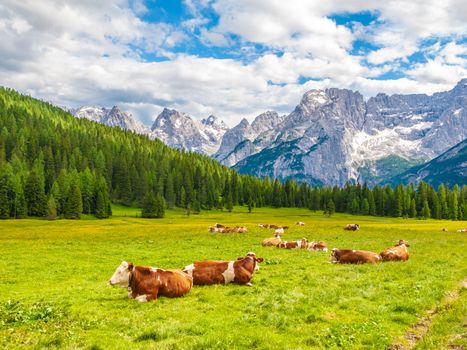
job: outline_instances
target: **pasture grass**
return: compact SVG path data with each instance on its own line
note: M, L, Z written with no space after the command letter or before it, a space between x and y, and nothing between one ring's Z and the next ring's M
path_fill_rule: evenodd
M164 219L136 219L139 210L115 206L111 220L8 220L0 222L0 253L4 263L0 277L0 347L4 348L161 349L385 349L403 336L418 319L435 306L466 277L466 234L454 232L459 228L466 226L466 222L363 217L335 214L331 218L302 209L279 209L257 208L250 214L240 206L231 213L216 211L187 216L181 211L168 211ZM230 260L245 255L249 250L266 259L254 277L252 287L229 285L194 287L188 295L177 299L161 298L155 302L141 303L128 299L126 290L108 286L107 281L122 260L164 268L180 268L197 260L212 259ZM372 250L378 253L399 239L406 239L411 244L409 261L404 263L391 262L374 265L335 265L329 263L329 253L288 250L260 246L262 239L272 236L272 230L257 228L258 222L290 225L283 239L290 240L306 237L310 240L324 240L331 247ZM423 350L465 341L465 289L457 301L435 319L427 335L416 345ZM246 225L249 229L248 234L215 234L207 232L207 227L217 222L232 225ZM343 225L358 222L362 230L354 232L343 231ZM305 221L306 227L294 227L294 221ZM449 232L441 232L442 227L448 228Z

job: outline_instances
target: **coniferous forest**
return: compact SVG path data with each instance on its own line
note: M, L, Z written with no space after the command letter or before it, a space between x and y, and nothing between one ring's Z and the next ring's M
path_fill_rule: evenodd
M95 123L84 119L77 119L63 110L50 104L20 94L10 89L0 88L0 219L21 218L32 216L53 219L59 217L78 219L83 214L92 214L99 218L111 217L111 202L131 206L148 207L184 208L195 213L201 210L221 209L232 210L235 205L244 205L250 208L266 206L279 207L304 207L313 210L322 210L329 215L336 212L366 215L447 219L467 219L467 186L449 188L443 185L435 189L430 185L422 182L416 187L411 184L393 188L388 185L370 188L366 185L348 183L344 188L334 187L313 187L293 180L261 179L246 175L241 175L206 156L169 148L157 140L151 140L145 136ZM163 216L158 208L157 213L148 217Z

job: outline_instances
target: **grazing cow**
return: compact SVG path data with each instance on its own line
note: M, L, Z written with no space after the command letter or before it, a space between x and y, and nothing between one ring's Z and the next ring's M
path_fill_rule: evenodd
M254 271L259 269L258 263L263 262L264 258L257 258L255 253L250 252L245 257L241 257L234 261L200 261L187 266L182 271L193 277L193 284L198 285L227 284L231 282L244 285L251 286L251 281Z
M314 242L315 241L308 243L308 247L307 245L308 250L318 251L322 251L327 252L328 250L327 244L324 242L322 241Z
M448 229L446 228L442 228L441 231L444 232L448 232Z
M373 252L368 251L356 250L341 250L333 247L331 255L331 262L336 263L342 263L346 264L347 263L351 264L368 263L377 263L381 261L381 257L377 254Z
M180 270L167 270L156 268L140 266L135 266L130 262L123 261L113 274L109 281L109 285L116 285L124 288L128 288L128 297L135 299L141 302L156 300L158 296L175 297L179 297L185 295L191 290L193 283L193 278Z
M344 229L344 230L355 231L360 229L358 228L360 228L358 224L347 224Z
M305 226L305 223L300 221L298 222L296 222L295 225L298 226Z
M407 247L409 247L410 246L407 241L403 240L399 240L394 247L387 248L387 249L380 253L380 255L383 261L406 261L409 259L409 255Z
M264 239L262 243L263 246L276 246L282 242L282 240L279 234L275 234L274 237L270 238Z
M308 244L308 240L305 238L302 239L297 241L288 242L284 241L277 245L278 248L291 249L303 249L307 248Z
M467 228L463 228L465 229L460 229L456 231L458 232L467 232Z

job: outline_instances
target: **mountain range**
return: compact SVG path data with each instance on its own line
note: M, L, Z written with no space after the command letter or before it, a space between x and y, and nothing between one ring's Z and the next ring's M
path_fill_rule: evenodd
M156 118L151 129L134 120L131 114L120 111L117 106L111 109L90 107L82 107L70 112L76 116L113 126L117 126L160 139L170 146L206 154L239 171L259 176L272 176L282 179L292 178L318 185L342 185L348 181L366 181L371 184L391 181L414 166L419 166L436 158L467 138L467 79L463 79L450 91L436 93L431 96L423 94L393 95L379 94L366 100L359 92L343 89L310 90L304 94L300 102L290 114L283 115L270 111L258 115L251 123L246 119L242 119L239 124L231 128L214 116L199 120L181 112L165 108ZM399 179L418 179L410 176Z

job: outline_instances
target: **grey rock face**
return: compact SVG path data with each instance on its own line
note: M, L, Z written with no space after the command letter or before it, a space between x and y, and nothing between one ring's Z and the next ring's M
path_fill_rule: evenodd
M140 134L148 134L150 130L147 126L134 119L131 113L123 112L116 106L111 108L85 106L78 108L69 110L71 114L78 118L83 118L110 126L119 127L126 130L130 130Z
M242 142L234 146L233 137L229 143L230 154L221 161L228 165L237 161L235 166L240 172L282 178L294 178L314 184L342 185L347 181L365 181L375 183L400 173L412 166L432 159L456 144L467 138L467 78L459 82L453 90L428 96L420 94L408 95L391 95L379 94L365 102L361 93L343 89L312 90L304 94L300 103L293 112L276 125L249 139L250 143ZM246 124L242 133L246 135L252 131Z
M193 151L210 155L214 153L219 147L222 137L228 128L226 124L215 117L211 115L206 119L199 121L183 113L165 108L157 117L151 129L152 130L151 137L159 139L171 147Z

